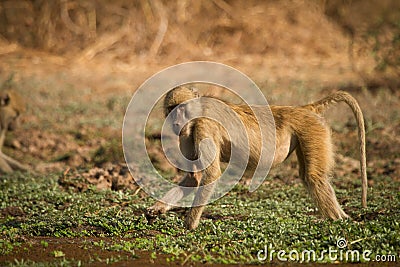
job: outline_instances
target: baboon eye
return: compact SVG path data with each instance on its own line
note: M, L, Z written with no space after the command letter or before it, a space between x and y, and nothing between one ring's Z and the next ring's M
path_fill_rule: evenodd
M168 113L169 113L173 112L171 111L174 110L174 109L177 105L173 106L171 106L167 108Z
M181 104L177 105L171 106L167 108L168 114L172 112L177 106L179 108L177 109L184 110L186 108L186 104Z
M182 110L184 110L186 106L186 104L180 104L178 108Z

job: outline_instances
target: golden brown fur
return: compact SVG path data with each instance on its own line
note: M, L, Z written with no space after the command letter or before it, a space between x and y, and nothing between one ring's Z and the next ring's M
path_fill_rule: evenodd
M308 105L296 107L288 106L271 106L275 127L276 148L272 166L282 163L295 149L299 164L299 174L321 214L326 218L337 219L348 218L347 214L341 209L329 180L329 176L334 165L332 144L330 130L321 115L332 103L343 101L349 104L357 118L360 140L361 168L363 187L362 203L365 207L366 202L365 141L364 123L361 111L355 99L345 92L339 91L317 102ZM221 174L220 162L226 162L230 159L231 140L222 126L233 122L229 114L223 114L224 121L220 124L210 119L204 118L196 118L184 125L184 119L192 109L201 108L204 115L225 111L211 102L203 101L200 106L186 105L176 109L172 115L174 131L179 135L180 147L184 155L189 159L197 159L200 153L199 146L200 141L207 138L211 138L216 146L215 148L217 157L212 159L213 152L211 148L203 148L200 155L205 159L209 158L211 163L202 173L195 172L196 168L185 176L181 183L190 186L208 185L219 178ZM244 125L249 140L250 152L246 172L253 173L258 164L265 164L260 160L261 146L262 146L260 128L263 132L263 138L273 138L273 122L269 120L267 108L253 105L252 109L266 119L259 124L251 108L245 105L236 105L224 102L237 114ZM194 98L199 98L197 90L185 87L178 87L167 93L164 103L164 110L166 116L178 105ZM211 193L199 186L193 205L186 218L186 227L191 230L197 227L206 202ZM148 214L164 213L188 193L178 192L173 189L160 201L148 209ZM180 133L178 125L182 128ZM239 143L234 145L241 147ZM237 140L241 141L242 136Z
M12 90L2 90L0 93L0 172L11 172L13 171L12 167L23 170L30 170L30 168L20 163L16 160L4 154L2 150L5 138L7 131L11 131L18 127L20 123L19 121L21 113L25 112L25 104L19 94Z

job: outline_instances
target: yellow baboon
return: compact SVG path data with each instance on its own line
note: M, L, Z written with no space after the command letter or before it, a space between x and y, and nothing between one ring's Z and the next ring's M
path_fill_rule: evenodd
M324 217L334 219L343 219L349 217L341 208L329 180L329 176L334 165L331 133L322 116L323 112L333 103L344 101L350 106L356 118L358 127L360 143L360 162L362 182L362 206L366 208L367 188L366 159L365 146L365 133L363 115L357 102L349 93L342 91L338 91L321 100L311 104L302 106L270 106L275 123L275 129L267 129L266 131L275 130L276 146L272 167L284 161L295 150L299 165L299 174L310 195L316 204L319 211ZM192 107L189 100L206 96L199 96L196 89L181 86L169 91L165 97L164 106L165 116L172 112L173 131L179 136L180 148L184 156L192 160L199 158L199 144L203 139L210 138L214 142L217 155L211 163L202 173L190 172L185 176L180 184L193 187L210 184L221 176L220 163L229 160L231 144L229 137L223 127L224 123L232 122L233 118L226 116L225 121L218 122L205 118L196 118L186 122ZM250 153L247 171L254 171L260 158L261 137L260 128L252 110L248 105L236 105L224 102L237 114L245 127L249 138ZM147 214L151 216L166 212L181 198L185 195L175 193L173 189L161 200L148 209ZM197 227L205 205L193 205L188 212L186 219L186 227L191 230ZM205 194L203 187L199 187L195 197L194 203L206 203L209 194ZM205 115L209 114L218 110L211 102L200 107ZM265 107L255 106L252 109L257 109L261 115L265 114ZM202 150L201 153L207 154L212 152ZM268 137L268 133L262 133Z
M30 167L24 165L20 163L16 160L4 154L2 151L7 131L12 131L20 125L20 117L21 113L25 112L25 104L19 94L12 90L4 90L4 89L0 91L0 172L4 172L8 173L13 171L12 167L23 170L30 171Z

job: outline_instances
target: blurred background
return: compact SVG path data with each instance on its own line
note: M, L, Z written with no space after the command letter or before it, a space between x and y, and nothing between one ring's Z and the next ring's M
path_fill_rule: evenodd
M400 0L291 0L286 1L268 0L212 0L192 1L136 0L96 1L60 0L8 1L0 0L0 84L11 86L27 98L28 111L25 115L23 128L11 134L15 141L6 143L6 152L21 160L33 162L40 171L64 170L68 167L93 166L123 162L121 143L121 130L124 112L135 89L150 76L168 66L192 60L209 60L227 64L245 73L258 84L271 104L305 104L337 89L349 90L358 98L365 113L368 130L369 162L392 155L392 165L382 164L381 172L398 170L399 120L400 52ZM339 108L329 113L338 148L346 153L344 159L352 169L356 169L357 150L353 147L356 136L354 118L347 108ZM165 164L158 148L152 148L153 157L163 169L175 173ZM157 141L150 135L149 142L157 147Z
M42 51L59 57L57 63L67 65L66 59L74 64L92 62L110 65L118 65L118 69L127 70L134 68L145 69L150 66L137 66L152 64L164 66L191 60L215 60L239 67L255 78L267 77L271 82L280 79L310 79L317 74L323 82L335 82L335 76L341 74L343 84L348 83L359 85L363 82L372 87L387 83L394 88L398 82L400 57L400 2L395 0L370 0L279 1L241 0L168 1L154 0L83 1L63 0L7 1L1 0L0 5L0 55L21 51L33 55ZM321 72L321 68L330 69L331 74Z

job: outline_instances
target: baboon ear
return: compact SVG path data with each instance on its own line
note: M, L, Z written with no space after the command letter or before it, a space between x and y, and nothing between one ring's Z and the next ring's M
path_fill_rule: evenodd
M10 97L8 93L6 91L5 93L1 93L0 96L0 107L3 107L8 105L10 101Z

